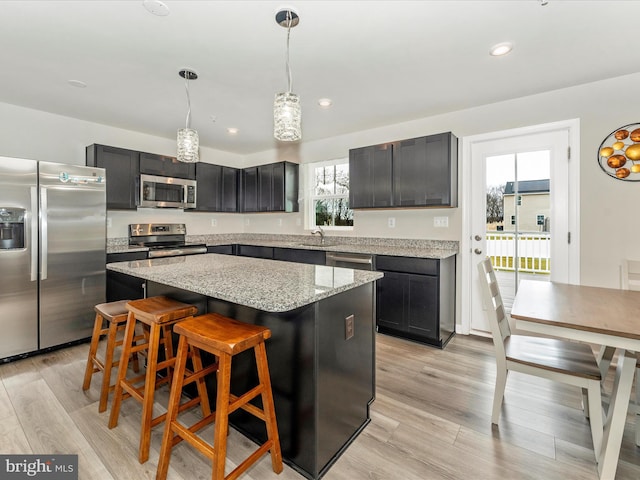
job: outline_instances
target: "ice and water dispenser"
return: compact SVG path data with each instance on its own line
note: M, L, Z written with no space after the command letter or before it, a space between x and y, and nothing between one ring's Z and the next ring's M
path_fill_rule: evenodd
M25 210L18 208L8 208L0 207L0 250L15 249L20 249L25 247Z

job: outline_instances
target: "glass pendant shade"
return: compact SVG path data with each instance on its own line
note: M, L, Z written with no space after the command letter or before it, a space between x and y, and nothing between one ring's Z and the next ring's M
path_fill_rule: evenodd
M284 141L295 141L300 140L302 136L301 129L301 108L299 96L290 92L276 93L274 104L274 136L277 140Z
M180 128L177 133L177 160L181 162L190 163L194 163L199 161L199 139L197 131L189 128Z

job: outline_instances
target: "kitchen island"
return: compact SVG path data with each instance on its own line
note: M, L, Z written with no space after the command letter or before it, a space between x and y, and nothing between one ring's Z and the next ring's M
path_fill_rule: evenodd
M107 269L146 280L147 296L164 295L198 306L199 313L216 312L248 323L264 325L271 329L272 337L266 343L279 431L284 461L309 479L319 479L369 422L369 406L375 396L375 282L383 273L214 254L208 254L107 264ZM250 351L234 357L232 372L232 391L245 391L255 385L257 376ZM231 424L250 438L262 443L266 436L263 423L242 411L237 411L229 417ZM215 380L209 379L208 388L215 399Z

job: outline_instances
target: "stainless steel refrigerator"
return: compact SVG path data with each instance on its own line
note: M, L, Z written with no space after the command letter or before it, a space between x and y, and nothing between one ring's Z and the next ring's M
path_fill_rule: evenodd
M0 157L0 360L64 344L91 336L94 314L93 306L105 301L106 206L105 174L103 169L4 157Z

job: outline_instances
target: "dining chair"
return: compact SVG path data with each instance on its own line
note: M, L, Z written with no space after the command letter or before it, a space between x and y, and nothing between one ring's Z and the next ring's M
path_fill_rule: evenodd
M511 334L507 315L503 303L493 267L488 257L478 264L483 295L494 344L497 370L492 415L492 424L498 424L502 406L507 378L509 371L515 371L587 389L588 405L588 414L596 459L600 452L603 433L603 421L600 386L601 374L593 352L587 344L543 337Z
M621 270L621 286L623 290L640 291L640 260L632 260L626 259L622 261ZM615 348L608 346L601 346L597 356L597 360L603 381L606 376L609 369L615 352ZM635 411L636 416L640 416L640 389L638 385L640 377L640 352L636 352L639 360L635 378L636 388L636 397L635 404L630 405L630 410ZM640 447L640 428L636 428L636 445ZM640 421L637 417L636 422Z

